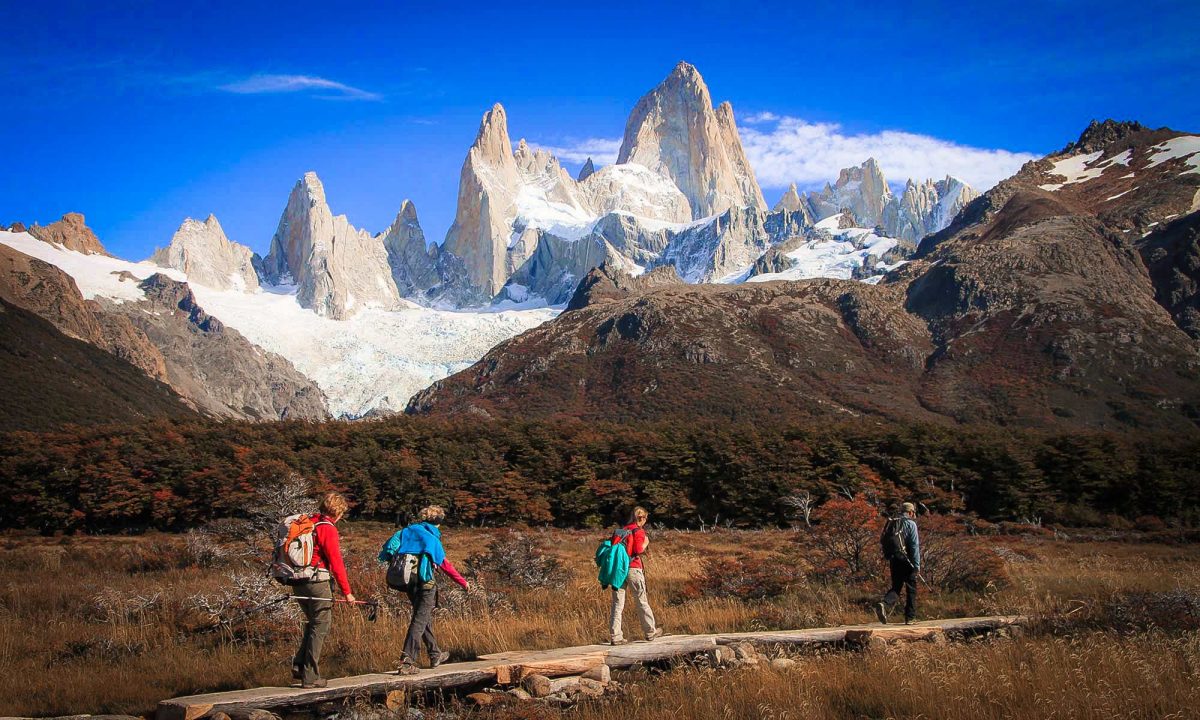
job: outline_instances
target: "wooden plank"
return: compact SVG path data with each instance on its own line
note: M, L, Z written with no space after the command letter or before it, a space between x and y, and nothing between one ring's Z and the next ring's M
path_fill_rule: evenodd
M422 690L459 687L495 681L495 663L486 660L445 665L410 676L400 676L394 673L380 673L330 679L328 687L307 689L300 688L268 687L181 697L161 702L156 711L156 720L195 720L217 711L232 714L258 708L267 709L303 706L352 697L382 695L395 690Z
M393 673L369 674L329 680L329 687L317 689L285 688L263 688L189 696L164 701L158 706L157 720L197 720L218 711L233 715L253 709L270 709L312 705L323 702L363 696L382 696L392 692L456 688L487 683L514 684L533 674L555 677L578 675L605 664L615 668L627 668L641 663L654 662L706 652L717 646L746 641L762 644L802 644L846 641L847 636L862 638L878 637L890 641L922 640L948 633L972 633L1023 624L1028 619L1018 616L996 616L929 621L908 625L883 625L875 623L800 630L664 636L652 642L634 642L627 645L589 645L540 651L510 651L485 655L472 662L448 664L410 676L399 676Z

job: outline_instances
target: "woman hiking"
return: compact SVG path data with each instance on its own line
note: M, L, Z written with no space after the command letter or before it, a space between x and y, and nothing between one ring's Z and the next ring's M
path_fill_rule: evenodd
M345 497L338 493L328 493L321 500L318 514L313 517L314 550L312 564L317 570L312 580L296 583L292 592L304 614L305 620L301 644L292 662L292 676L305 688L324 688L328 682L319 674L319 661L323 643L332 626L332 580L336 582L346 601L353 603L355 599L350 587L340 548L339 534L335 525L347 512L349 505Z
M433 572L434 568L440 569L465 590L469 589L468 583L448 560L441 542L440 524L444 521L445 511L440 506L428 506L419 512L417 522L396 532L385 544L379 555L380 560L389 564L389 585L404 590L412 604L413 609L397 674L408 675L417 673L422 642L428 652L431 668L436 668L450 657L450 653L438 648L433 631L433 613L437 599L437 585ZM397 577L406 573L405 582L401 583Z
M647 641L651 641L663 634L663 629L656 627L653 611L649 605L642 559L642 554L646 552L649 546L649 540L643 528L648 520L648 511L639 505L631 510L621 531L614 533L613 543L623 542L630 557L629 573L624 588L613 587L610 621L610 645L628 644L622 633L622 615L624 607L626 589L631 590L638 609L638 617Z

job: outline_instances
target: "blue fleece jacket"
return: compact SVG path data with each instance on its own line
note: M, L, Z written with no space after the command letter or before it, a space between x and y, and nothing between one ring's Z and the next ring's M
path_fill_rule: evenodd
M907 556L914 569L919 571L921 566L921 560L919 534L916 522L912 518L904 517L902 519L901 532Z

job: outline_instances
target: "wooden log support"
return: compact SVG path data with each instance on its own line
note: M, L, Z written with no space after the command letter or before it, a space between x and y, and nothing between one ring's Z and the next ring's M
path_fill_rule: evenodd
M937 641L945 637L993 631L1021 625L1026 619L1015 616L998 616L921 622L913 625L891 625L871 624L801 630L665 636L650 642L638 642L620 646L594 645L539 651L513 651L481 656L477 661L444 665L409 676L399 676L394 673L376 673L329 680L329 687L309 689L278 687L196 695L161 701L156 714L157 720L214 720L215 713L224 713L232 719L249 718L252 711L264 711L264 715L287 709L364 696L386 697L391 704L399 705L411 691L465 688L487 684L516 685L533 674L552 678L583 675L604 665L616 669L708 653L721 646L734 646L740 643L795 645L844 642L859 638L878 638L886 642L926 640Z

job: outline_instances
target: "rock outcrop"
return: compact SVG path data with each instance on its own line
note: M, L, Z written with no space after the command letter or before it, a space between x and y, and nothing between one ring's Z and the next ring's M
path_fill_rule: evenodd
M841 169L835 185L827 185L819 192L809 194L808 198L814 219L820 220L848 210L853 214L859 227L872 228L881 223L884 208L892 198L892 193L875 158L869 158L860 166Z
M186 218L173 236L168 246L156 249L149 260L161 267L178 269L186 274L189 281L215 289L249 292L259 289L259 282L255 265L260 261L249 248L229 240L215 216L210 214L204 222Z
M596 172L595 168L591 157L588 157L581 169L576 178L576 182L582 182Z
M84 214L71 212L64 214L60 220L43 227L35 223L27 229L30 234L42 241L60 246L84 254L97 254L108 255L99 239L91 229L86 225Z
M607 302L613 302L632 295L643 293L656 288L672 285L680 285L684 283L672 266L662 266L636 276L630 274L607 263L599 266L590 271L579 284L566 309L575 310Z
M309 172L294 186L262 267L265 280L274 285L296 285L300 304L332 319L345 319L364 307L395 309L401 306L388 255L380 238L352 226L344 215L333 216L327 201L323 186L315 173Z
M238 419L297 419L320 420L328 417L322 392L283 358L259 348L206 312L198 304L188 284L174 280L157 272L138 284L147 297L144 301L117 303L102 299L97 301L105 314L116 316L129 323L148 338L165 358L167 383L193 406L206 414Z
M442 283L442 277L439 271L439 247L435 244L427 243L419 222L414 204L406 198L395 220L383 235L382 243L387 255L393 281L400 296L407 298L421 298Z
M711 216L732 208L766 209L766 204L738 136L731 105L727 102L714 109L708 88L694 66L681 61L664 81L639 100L628 119L617 163L638 163L671 180L688 199L693 220Z
M85 300L73 279L59 268L0 243L0 299L33 313L49 322L66 336L88 343L125 361L157 381L165 382L167 378L165 361L162 355L146 336L135 328L124 318L114 318L103 312L95 301Z

